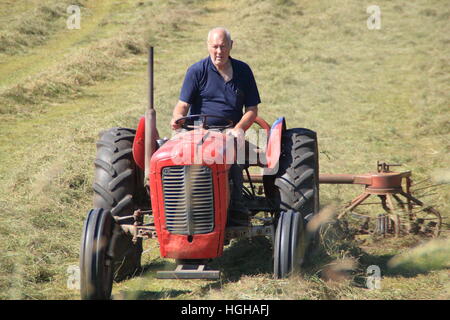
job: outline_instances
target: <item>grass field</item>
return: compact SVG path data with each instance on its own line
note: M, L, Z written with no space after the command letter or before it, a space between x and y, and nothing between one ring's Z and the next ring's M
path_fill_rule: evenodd
M173 261L159 259L155 244L150 244L143 258L144 270L138 277L115 284L113 294L116 299L450 299L448 218L450 214L450 52L449 27L450 9L446 0L415 1L402 4L384 0L370 2L351 0L338 4L332 1L262 0L186 0L18 1L0 0L0 299L79 299L79 291L67 289L68 267L77 265L82 224L91 205L95 143L101 130L116 126L135 127L146 106L146 46L155 46L155 101L160 135L170 137L169 121L186 69L207 55L205 41L208 30L216 26L226 26L234 39L233 57L247 62L253 69L261 96L260 115L270 123L280 116L286 116L288 127L306 127L318 132L321 173L362 173L374 171L377 160L403 164L400 170L412 170L415 182L427 179L440 186L423 195L422 200L435 206L445 218L441 240L429 243L427 239L411 236L394 239L348 239L338 232L337 223L308 262L303 276L280 281L271 277L271 250L267 239L233 241L214 265L224 272L220 282L194 281L158 281L154 279L156 270L173 268ZM322 185L321 206L342 205L360 193L359 186ZM381 266L382 289L369 291L365 286L365 271L371 265ZM68 4L78 4L81 8L81 29L69 30L66 26ZM366 8L374 3L381 8L381 30L368 30ZM342 268L349 271L338 282L326 275Z

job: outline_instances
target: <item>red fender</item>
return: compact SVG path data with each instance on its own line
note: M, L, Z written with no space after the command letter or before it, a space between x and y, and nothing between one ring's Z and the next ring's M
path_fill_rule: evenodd
M145 118L143 115L140 119L136 132L136 133L132 148L133 156L135 162L138 166L140 168L145 171ZM155 132L154 137L155 135L155 139L159 139L159 134L157 128L154 128Z
M279 117L273 124L271 128L269 133L267 147L266 152L267 166L269 170L266 174L275 174L278 170L278 164L281 153L281 140L283 132L286 128L286 123L284 117Z
M262 118L258 116L257 115L254 122L260 126L262 128L266 130L267 136L268 137L269 137L270 131L270 125Z

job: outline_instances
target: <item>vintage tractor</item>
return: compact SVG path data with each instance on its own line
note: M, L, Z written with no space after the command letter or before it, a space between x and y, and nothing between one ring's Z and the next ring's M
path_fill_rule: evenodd
M95 162L94 194L93 209L89 211L83 227L80 256L81 294L82 299L110 299L113 281L131 276L141 267L142 241L148 239L157 239L161 257L176 260L178 266L174 271L158 271L157 278L191 278L216 279L220 276L219 271L209 269L207 264L210 260L221 256L226 245L231 239L261 236L269 237L273 244L273 270L275 278L283 278L300 269L311 236L306 231L306 224L319 208L319 183L317 138L315 132L301 128L287 129L285 120L282 116L271 126L260 117L255 122L266 133L262 147L246 142L242 167L246 176L242 191L248 210L249 224L242 226L229 225L230 183L229 170L240 154L233 139L223 131L233 124L229 119L223 119L224 126L207 126L207 120L212 115L191 115L179 120L184 128L170 139L160 139L156 126L155 113L153 106L153 49L150 47L149 64L150 83L149 96L149 108L140 121L136 130L125 128L112 128L100 134ZM253 175L249 173L249 167L262 168L263 174ZM258 161L249 161L253 154Z

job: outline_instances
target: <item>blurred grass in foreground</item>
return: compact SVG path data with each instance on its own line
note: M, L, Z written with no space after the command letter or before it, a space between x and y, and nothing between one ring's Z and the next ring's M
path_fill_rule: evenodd
M439 239L433 240L393 257L388 263L389 268L394 272L403 273L407 272L414 273L421 273L428 272L433 270L450 269L450 239Z

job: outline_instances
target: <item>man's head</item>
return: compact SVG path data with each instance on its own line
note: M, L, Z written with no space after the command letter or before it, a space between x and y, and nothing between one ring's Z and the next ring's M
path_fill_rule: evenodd
M226 65L229 60L230 50L231 52L233 42L230 35L229 31L222 27L218 27L209 31L207 41L208 50L211 59L213 63L217 68L221 68Z

